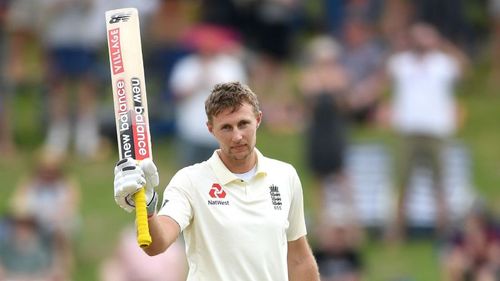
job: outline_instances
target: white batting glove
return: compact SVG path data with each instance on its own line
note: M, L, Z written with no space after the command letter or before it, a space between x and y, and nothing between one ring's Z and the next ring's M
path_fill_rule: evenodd
M117 163L114 170L114 197L117 204L122 208L128 212L132 212L135 208L135 204L132 196L141 188L145 185L146 200L149 215L155 212L158 199L158 195L155 191L155 187L159 185L159 176L155 165L149 157L139 162L131 158L126 158Z

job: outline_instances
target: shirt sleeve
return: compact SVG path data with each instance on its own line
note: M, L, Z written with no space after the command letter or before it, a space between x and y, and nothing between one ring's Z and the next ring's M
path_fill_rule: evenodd
M191 202L187 187L191 185L188 177L180 172L178 172L172 179L165 189L163 194L163 198L162 205L158 214L159 215L169 216L173 219L179 224L181 231L185 229L190 223L192 219L193 215L193 210L190 202Z
M287 240L292 241L296 240L301 237L306 235L307 233L304 215L303 196L302 186L296 170L292 167L291 180L291 197L290 208L288 217L289 223L289 227L287 231Z

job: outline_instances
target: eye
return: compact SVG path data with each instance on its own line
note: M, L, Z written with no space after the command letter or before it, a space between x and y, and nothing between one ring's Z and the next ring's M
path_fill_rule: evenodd
M221 130L224 131L230 131L232 129L230 125L225 125L221 127Z
M245 128L252 122L245 120L240 122L239 121L238 126L240 128Z

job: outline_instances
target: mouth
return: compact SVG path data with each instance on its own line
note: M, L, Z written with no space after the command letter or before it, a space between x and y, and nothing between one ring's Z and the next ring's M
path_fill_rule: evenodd
M236 152L241 152L247 149L247 145L246 144L242 144L240 145L236 145L231 147L232 150Z

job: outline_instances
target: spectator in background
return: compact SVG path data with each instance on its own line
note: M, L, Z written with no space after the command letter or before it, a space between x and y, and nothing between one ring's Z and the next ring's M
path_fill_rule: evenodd
M44 146L46 152L63 156L68 152L71 139L74 139L75 149L78 155L84 159L92 160L99 157L100 147L100 136L96 102L98 98L98 85L99 80L97 68L99 52L104 45L105 36L93 29L95 22L102 22L102 14L98 19L93 12L95 0L49 0L42 2L41 12L45 20L41 36L42 43L47 59L46 79L48 87L49 117L48 128ZM74 91L77 97L73 97Z
M187 274L187 264L183 244L179 239L163 253L153 257L147 255L137 246L137 242L135 229L131 227L127 227L123 231L115 251L113 255L107 258L102 265L100 271L100 281L182 281L186 280Z
M199 2L199 9L200 19L202 22L217 25L219 25L231 28L239 29L241 23L242 17L240 8L246 5L250 5L254 0L247 1L231 0L203 0Z
M148 89L153 89L157 91L157 95L148 95L150 124L153 135L157 137L164 134L169 135L175 134L175 100L173 94L165 81L170 80L173 67L181 58L189 54L190 50L183 40L189 30L194 24L194 2L178 0L163 0L158 2L158 6L152 13L148 22L147 20L144 34L147 39L143 40L144 49L149 50L145 52L146 69L151 70L148 74Z
M346 70L339 62L341 50L336 41L327 36L319 36L312 39L307 48L306 65L301 71L300 86L301 93L305 100L309 115L306 134L307 144L307 162L315 177L316 183L319 189L317 206L319 207L319 213L327 207L329 194L333 193L340 196L342 202L352 202L352 195L344 168L344 157L347 141L346 99L348 94L348 76Z
M387 1L379 0L322 0L323 8L324 8L323 13L325 23L324 23L329 33L337 37L341 36L341 29L346 19L353 16L360 16L372 24L376 24L380 18L383 8Z
M7 81L13 93L20 84L26 84L36 82L40 79L41 74L39 62L31 55L42 56L39 52L39 35L43 21L40 14L41 6L40 1L24 0L18 0L14 1L9 1L8 6L5 25L6 33L6 65L8 65L8 70L6 73Z
M460 281L464 280L479 281L489 281L498 280L498 273L500 270L500 229L497 223L487 211L482 207L476 207L468 214L458 230L447 242L443 247L442 264L443 281Z
M317 228L317 239L318 243L313 252L317 261L322 281L358 281L362 280L364 266L361 251L361 246L363 238L360 225L350 217L331 212L332 213L325 213Z
M313 205L317 207L318 221L317 246L314 251L322 281L361 281L362 264L360 254L361 237L362 233L358 220L353 200L352 190L345 171L344 160L347 141L346 99L348 94L348 76L346 70L339 62L341 51L340 45L332 38L328 36L319 36L312 39L307 47L306 64L301 73L300 86L301 92L305 99L310 115L306 133L308 163L315 177L316 183L319 189L317 202Z
M64 281L69 280L64 271L64 265L58 253L59 248L53 236L44 231L43 226L38 223L33 214L14 211L0 225L2 234L0 237L0 280L17 281Z
M13 135L15 116L10 116L15 112L13 109L13 101L19 87L23 85L28 85L39 81L41 74L39 61L41 56L38 46L39 40L38 34L40 30L41 18L38 13L40 6L39 1L25 0L9 1L3 0L0 14L0 38L0 81L0 151L7 153L13 153L15 148L15 139Z
M411 3L414 10L415 18L420 21L429 23L435 27L437 31L454 44L468 51L472 50L474 44L477 36L478 31L474 32L467 14L467 9L472 7L471 3L480 1L472 1L468 4L469 1L465 0L442 0L438 1L430 0L412 0Z
M500 0L489 0L489 10L492 23L492 39L491 37L492 43L491 49L492 51L492 67L491 82L493 89L498 89L500 85Z
M7 37L6 24L7 20L8 4L6 0L0 0L0 153L7 155L13 153L14 147L14 142L12 134L12 128L10 122L12 122L10 116L10 102L11 91L7 81L7 64L5 63L7 60Z
M291 58L293 51L292 47L295 33L295 21L301 10L300 1L294 0L265 0L261 1L252 1L249 8L251 12L247 13L249 20L245 21L246 43L252 53L249 59L250 85L257 93L262 93L261 101L262 111L266 117L265 124L274 130L285 131L295 131L300 123L300 112L291 87L289 70L287 68L287 63Z
M190 31L186 39L191 46L195 49L194 53L183 58L176 63L173 70L169 85L176 99L177 126L180 157L180 165L190 165L208 159L219 145L206 128L206 115L204 111L204 102L215 84L225 82L236 81L247 82L247 76L243 61L238 51L239 47L235 35L232 31L219 26L202 24Z
M77 183L67 175L63 169L66 166L62 159L46 155L42 155L38 161L33 174L19 184L14 191L11 200L12 209L22 213L32 214L33 218L37 224L43 226L46 232L53 237L59 248L60 259L64 262L64 266L68 274L71 272L73 259L72 248L72 242L77 230L79 219L78 213L79 203L79 191Z
M405 199L412 174L416 165L422 165L432 171L433 188L436 200L436 229L441 236L448 230L449 224L443 182L443 171L441 155L447 141L454 133L457 126L457 107L455 99L455 84L463 72L466 60L462 52L441 37L433 26L423 23L414 23L409 30L411 49L396 53L389 58L387 69L388 75L392 82L392 122L394 129L401 138L401 147L398 154L401 158L398 164L399 174L397 185L400 189L396 219L396 226L391 232L394 238L402 238L405 227Z
M369 124L374 120L376 111L383 88L383 63L385 59L385 51L377 40L370 22L360 16L351 16L345 20L342 31L342 39L341 43L344 50L341 58L341 62L346 69L349 77L349 88L348 103L350 110L350 118L358 124Z
M408 37L406 34L407 28L410 24L412 13L412 6L408 1L400 0L386 0L384 6L383 16L380 23L381 34L386 42L388 48L391 53L402 51L408 48Z

